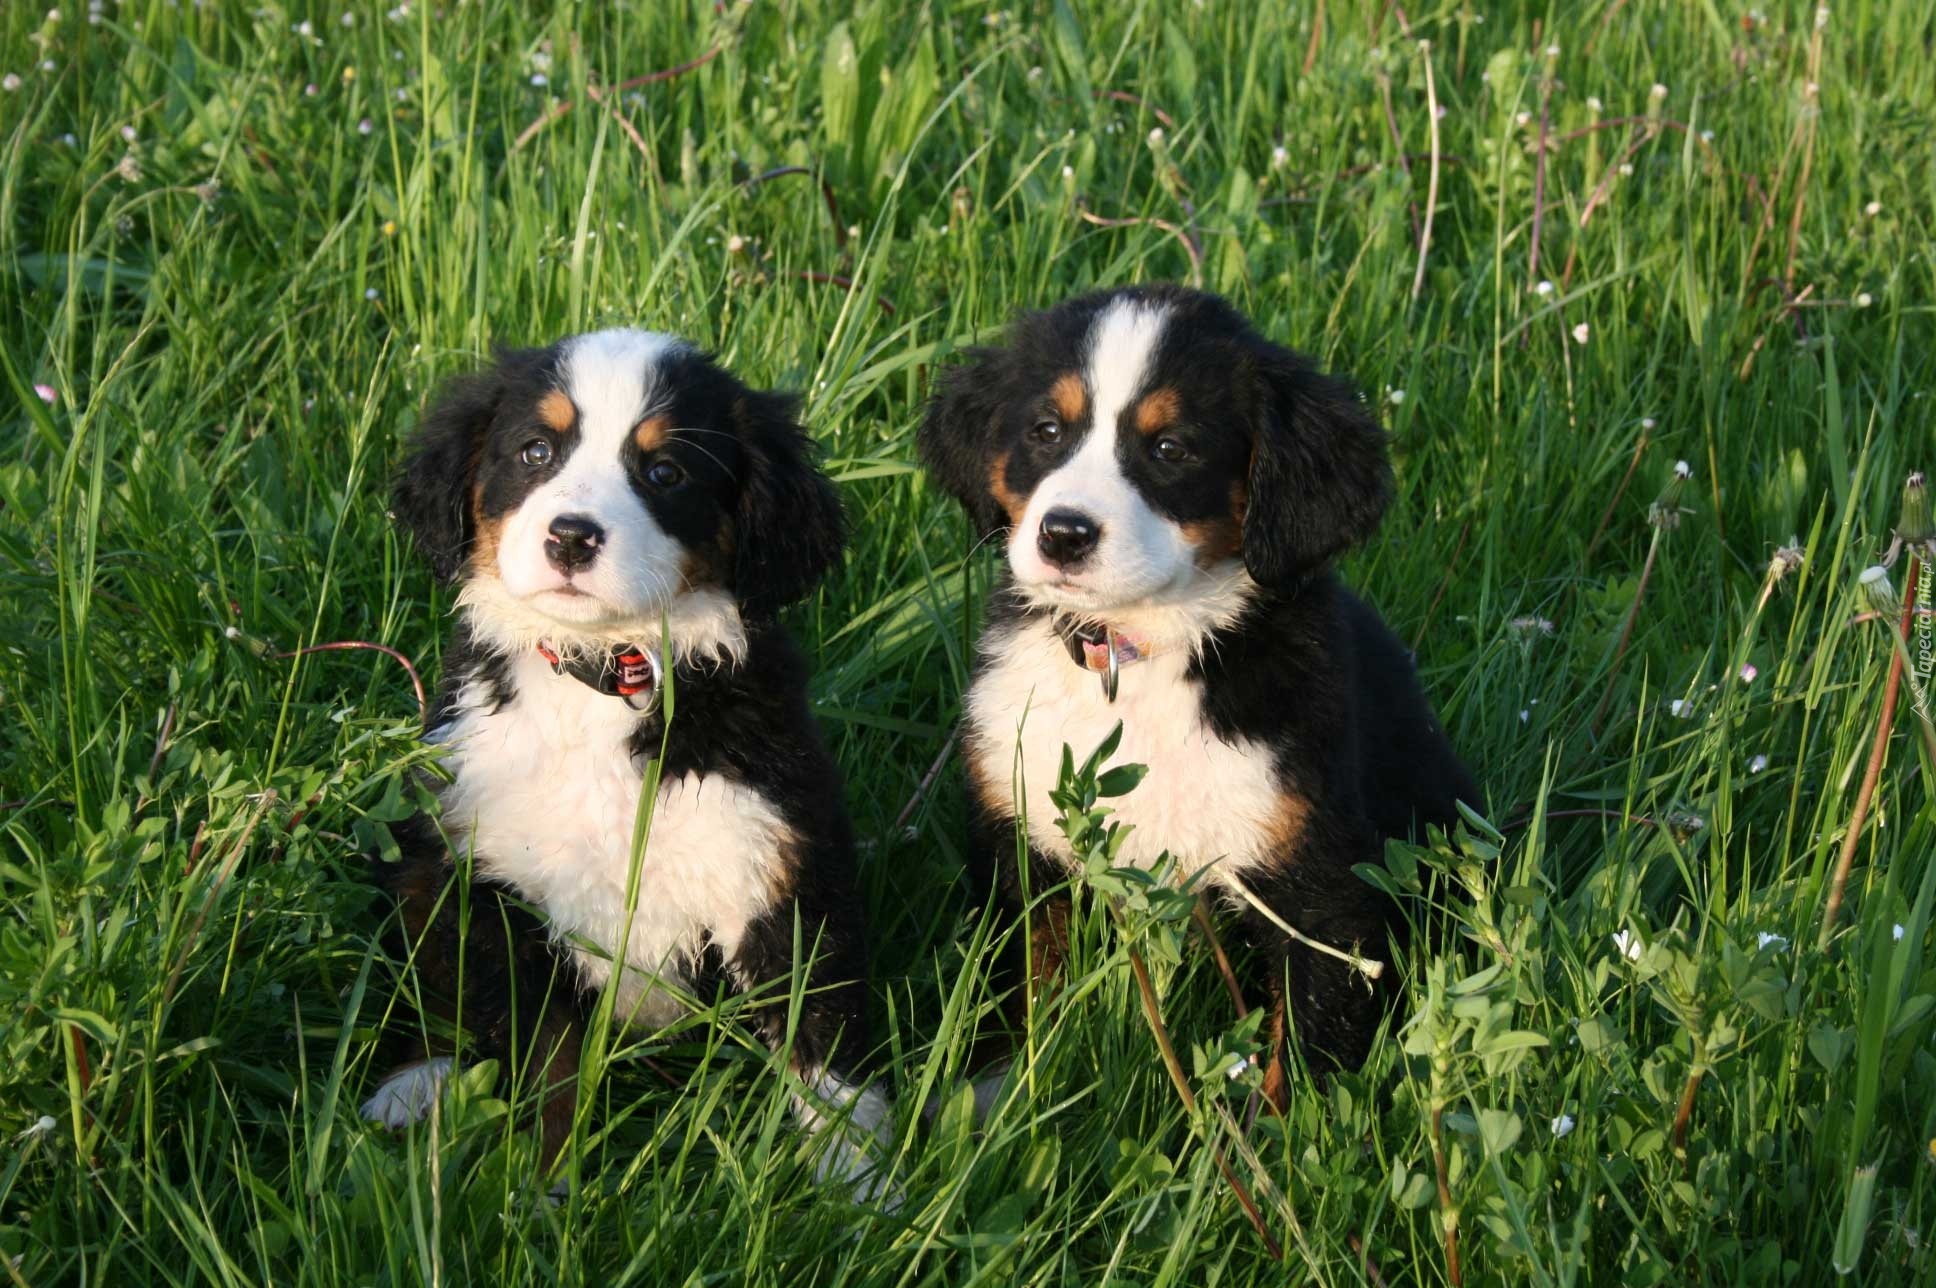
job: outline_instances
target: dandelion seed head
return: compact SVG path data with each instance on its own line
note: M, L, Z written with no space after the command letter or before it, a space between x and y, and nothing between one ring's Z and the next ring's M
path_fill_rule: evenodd
M1692 470L1691 464L1685 458L1676 462L1673 471L1675 478L1685 480L1691 478Z
M1869 292L1860 292L1854 298L1855 307L1859 309L1865 309L1870 307L1873 303L1873 298Z

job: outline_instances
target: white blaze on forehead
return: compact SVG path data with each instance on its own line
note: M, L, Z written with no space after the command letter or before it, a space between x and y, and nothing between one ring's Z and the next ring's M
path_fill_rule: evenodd
M561 362L563 384L579 413L579 427L587 444L597 441L615 450L662 394L659 378L661 362L686 345L675 336L634 329L615 329L579 336L566 343Z
M1166 308L1135 299L1120 299L1108 305L1091 326L1085 372L1092 410L1092 431L1116 432L1120 417L1145 383L1167 319Z

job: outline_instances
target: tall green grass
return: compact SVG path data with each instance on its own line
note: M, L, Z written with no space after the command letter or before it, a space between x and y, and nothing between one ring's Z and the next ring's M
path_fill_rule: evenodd
M1832 944L1815 948L1827 884L1870 752L1890 646L1853 591L1887 543L1904 474L1931 465L1933 16L1914 0L1800 4L1383 5L1274 6L761 4L261 6L106 2L0 8L0 174L0 578L0 1269L19 1282L1245 1282L1281 1278L1213 1164L1209 1141L1231 1152L1301 1281L1447 1283L1450 1216L1467 1283L1926 1281L1936 1209L1930 766L1899 724ZM799 389L854 520L850 561L791 621L816 657L815 699L848 775L874 932L883 1079L905 1109L894 1161L906 1201L892 1214L815 1186L780 1071L725 1002L673 1031L622 1037L589 1111L571 1193L549 1203L508 1071L475 1068L430 1124L393 1138L355 1120L394 989L363 864L415 804L417 707L403 669L374 652L268 655L351 637L393 645L433 673L450 605L384 520L383 480L429 389L488 350L617 322L691 334L750 380ZM1288 1117L1255 1123L1242 1160L1219 1108L1242 1115L1231 1007L1198 945L1154 973L1201 1106L1186 1117L1155 1054L1125 954L1180 940L1084 922L1065 1001L1037 1016L1017 1094L977 1131L956 1086L990 931L958 890L960 787L916 791L955 720L990 557L912 466L911 436L932 371L1020 308L1099 284L1196 275L1281 338L1356 376L1394 430L1400 494L1381 538L1346 569L1407 640L1504 837L1396 857L1460 931L1412 952L1403 1011L1361 1075L1297 1087ZM1692 471L1615 668L1651 540L1649 509L1679 459ZM1794 540L1807 558L1757 609L1772 552ZM691 71L619 92L608 87L717 52Z

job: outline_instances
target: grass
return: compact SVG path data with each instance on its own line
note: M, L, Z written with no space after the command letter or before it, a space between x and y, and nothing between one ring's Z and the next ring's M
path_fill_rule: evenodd
M1250 6L865 4L533 6L490 1L357 10L156 2L0 10L0 268L0 586L0 1266L9 1282L1228 1283L1282 1279L1213 1163L1213 1142L1250 1185L1298 1280L1411 1284L1465 1283L1929 1281L1936 1210L1932 806L1906 688L1832 940L1817 946L1830 880L1868 761L1892 649L1854 589L1888 542L1904 474L1931 461L1933 10L1912 0L1795 4L1388 5ZM961 787L951 771L895 826L955 721L988 557L912 465L911 435L932 369L1022 307L1093 285L1199 273L1277 335L1356 375L1393 428L1401 493L1381 537L1346 569L1406 638L1504 837L1392 856L1461 932L1410 954L1403 1010L1365 1068L1237 1135L1245 1088L1219 1071L1244 1039L1205 952L1156 910L1083 923L1068 1001L1037 1016L1023 1090L978 1134L960 1102L896 1143L905 1204L891 1215L816 1187L775 1066L724 1002L674 1031L625 1036L595 1088L570 1195L545 1203L510 1076L478 1067L431 1124L394 1138L355 1120L394 989L363 867L411 805L418 707L402 667L374 652L267 655L335 639L385 642L434 672L448 602L384 520L381 482L429 389L497 342L540 342L599 323L643 323L696 336L751 380L800 389L854 520L849 563L792 621L817 658L816 700L849 779L873 924L883 1077L905 1107L957 1077L989 932L958 888ZM1198 1105L1185 1114L1140 1011L1128 950L1146 955ZM1671 529L1648 520L1677 460L1691 467ZM1807 561L1764 595L1770 555L1793 539ZM688 72L593 98L592 89L699 60Z

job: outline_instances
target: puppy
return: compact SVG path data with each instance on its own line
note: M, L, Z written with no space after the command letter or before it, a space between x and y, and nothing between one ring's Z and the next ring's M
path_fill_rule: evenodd
M527 1066L545 1093L540 1119L547 1161L568 1137L584 1013L599 989L615 989L615 1019L650 1029L674 1020L686 999L762 987L759 1025L776 1049L785 1041L796 940L811 959L790 1053L800 1112L811 1126L843 1114L843 1132L877 1133L887 1112L880 1092L858 1087L854 1063L867 1049L863 928L841 782L808 709L806 666L773 614L808 593L843 551L842 511L785 396L750 390L683 339L639 330L614 330L574 337L542 350L500 352L495 368L449 384L412 439L395 486L393 513L442 580L458 584L456 620L428 733L450 780L436 787L440 817L404 828L402 862L382 866L424 994L467 1032L475 1055ZM425 1114L452 1065L447 1053L399 1069L363 1105L364 1116L396 1126ZM634 894L632 848L652 761L659 774ZM832 1151L845 1176L868 1169L864 1149ZM673 717L660 697L671 679Z
M1067 883L1071 851L1049 799L1065 743L1080 758L1123 723L1118 761L1146 764L1148 777L1113 806L1128 831L1121 861L1148 866L1165 850L1239 915L1262 964L1246 992L1268 1000L1271 1050L1264 1090L1279 1108L1285 1103L1285 1011L1315 1068L1359 1065L1382 1017L1377 992L1355 966L1290 939L1251 899L1309 939L1383 963L1390 959L1390 903L1353 873L1353 864L1382 862L1384 840L1457 821L1455 801L1481 801L1419 689L1407 649L1329 570L1336 556L1372 535L1392 492L1384 435L1351 388L1262 337L1225 301L1198 291L1158 285L1092 293L1015 321L1003 346L976 350L940 382L918 437L929 475L965 507L980 538L1003 537L1007 569L992 596L963 716L974 874L1014 916L1026 899ZM1046 983L1061 961L1066 899L1052 897L1002 963L1007 982ZM1016 862L1016 820L1026 820L1028 873Z

